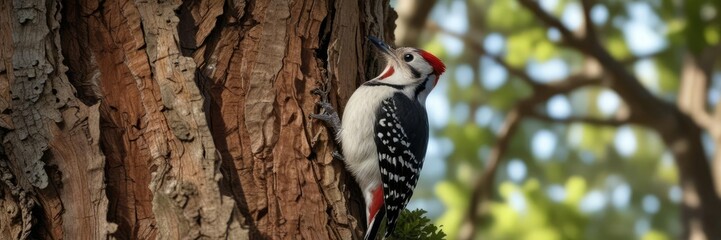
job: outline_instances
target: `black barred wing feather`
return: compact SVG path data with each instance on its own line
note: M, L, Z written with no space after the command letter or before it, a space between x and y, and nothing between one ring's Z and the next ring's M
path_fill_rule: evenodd
M374 128L375 142L377 148L384 193L384 200L387 217L386 237L392 232L395 226L397 218L410 199L416 186L426 151L428 140L428 122L425 108L416 101L410 99L401 93L396 93L394 96L383 101L377 113L376 123Z

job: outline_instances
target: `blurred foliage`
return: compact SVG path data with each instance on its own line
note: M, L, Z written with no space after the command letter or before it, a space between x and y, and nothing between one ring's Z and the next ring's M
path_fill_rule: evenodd
M526 119L514 136L497 173L492 201L485 203L478 237L484 239L633 239L653 240L674 239L683 231L680 225L678 175L673 159L656 133L638 126L607 127L577 123L568 124L552 123ZM428 34L426 45L420 46L439 55L449 67L442 80L444 95L449 101L450 116L443 126L432 131L435 138L452 142L452 150L438 157L445 164L443 174L431 183L422 181L416 199L439 201L444 210L435 215L435 221L451 239L456 239L462 219L467 213L473 182L483 170L489 153L497 140L497 133L507 113L518 101L530 95L532 90L526 84L507 72L499 86L489 87L485 73L492 70L481 63L485 59L462 43L463 50L456 54L448 52L449 38L441 33ZM721 1L713 0L599 0L592 11L598 20L594 25L601 42L614 57L624 62L651 92L673 103L678 91L683 57L686 52L698 53L704 47L721 42ZM545 79L547 72L532 71L533 66L544 69L552 68L542 64L561 60L565 70L555 81L582 70L589 62L584 55L559 43L557 33L546 28L515 0L440 0L430 18L442 27L459 23L449 19L460 14L452 7L461 3L468 29L463 31L484 46L500 46L487 43L489 36L501 37L501 49L485 49L505 59L511 65L525 70L534 78ZM558 105L547 104L539 111L551 115L569 116L610 117L624 110L622 101L604 87L586 87L564 96ZM569 24L583 28L580 0L539 0L546 10ZM662 42L654 51L641 52L632 42L636 37ZM474 69L471 83L460 82L456 66L469 65ZM657 36L637 35L633 24L640 24ZM479 112L487 115L488 121L477 120ZM510 168L512 158L516 169Z
M441 240L445 239L446 235L442 230L432 224L431 220L425 216L426 211L417 209L411 211L405 208L401 213L394 231L387 239L392 240Z

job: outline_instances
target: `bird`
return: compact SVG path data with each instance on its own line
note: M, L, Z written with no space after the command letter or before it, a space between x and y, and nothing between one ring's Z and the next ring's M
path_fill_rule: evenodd
M445 70L445 66L439 58L425 50L409 47L393 48L376 37L368 36L369 41L377 48L379 54L386 62L382 72L376 77L365 82L355 90L345 106L341 121L336 111L329 102L318 103L325 112L321 114L311 114L312 117L323 121L332 129L343 153L335 155L344 161L346 167L355 179L363 193L368 227L364 236L366 240L375 239L384 217L387 218L384 237L389 237L394 230L400 213L404 210L412 196L422 168L428 143L429 131L428 117L425 103L428 96Z

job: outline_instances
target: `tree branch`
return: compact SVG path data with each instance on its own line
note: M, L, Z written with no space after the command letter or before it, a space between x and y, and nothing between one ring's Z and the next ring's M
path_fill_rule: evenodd
M564 118L554 118L548 115L535 112L533 112L527 116L537 119L548 122L569 124L572 123L584 123L588 124L606 126L610 126L617 127L628 123L628 119L615 118L613 119L605 119L593 118L589 117L575 116Z
M630 105L631 111L630 121L648 126L661 131L666 126L673 125L671 117L668 112L673 111L673 105L659 99L649 92L632 73L629 72L623 64L615 59L598 43L597 39L591 39L587 38L581 39L577 37L569 30L556 18L543 10L537 2L533 0L517 0L522 4L547 26L558 28L564 38L569 46L594 58L603 66L606 71L613 76L613 80L609 82L612 89Z
M697 57L687 53L684 59L677 104L680 110L686 114L698 125L702 128L706 129L711 137L714 141L717 149L713 157L711 164L717 194L721 196L721 149L721 125L715 123L721 122L721 104L717 104L715 109L711 111L707 110L707 105L706 101L713 70L718 55L721 50L721 44L707 47Z
M717 102L716 105L714 112L714 121L718 123L719 122L721 122L721 102ZM721 139L721 127L718 127L718 131L713 131L713 133L712 134L718 138ZM721 152L721 149L717 149L717 151ZM719 126L718 124L717 126Z
M621 64L626 65L630 65L642 60L648 59L656 57L665 52L662 50L654 52L640 55L634 55L625 59L622 59L620 60Z
M459 235L459 239L466 240L473 239L476 233L478 223L480 219L478 213L484 200L490 197L490 194L493 190L493 184L496 172L512 138L524 117L524 114L528 112L524 110L524 106L533 104L530 98L519 104L507 114L505 121L498 134L498 138L489 156L488 161L480 177L476 179L469 204L469 208L464 218Z
M537 90L537 99L544 101L554 95L559 94L564 94L583 87L589 86L593 86L605 84L610 79L606 76L601 76L595 77L584 74L575 74L569 76L563 80L540 85L540 86Z
M683 66L677 102L677 104L680 110L690 116L696 123L703 128L708 129L713 125L713 121L711 115L706 109L706 102L708 79L709 76L705 73L704 69L700 66L696 57L688 55L684 57Z
M426 26L427 30L442 33L449 36L454 37L462 41L470 48L481 56L485 56L489 58L506 69L510 74L517 77L523 81L534 89L538 88L540 84L536 81L522 69L515 68L512 66L502 58L500 56L489 54L483 46L479 42L472 39L465 35L460 34L449 31L440 27L434 22L428 22Z
M433 7L436 4L437 0L426 0L422 1L399 1L398 6L396 9L398 16L396 31L396 44L399 46L404 46L417 47L423 28L427 21L428 16Z
M596 77L581 73L569 76L565 80L557 81L546 84L541 84L522 69L516 68L512 66L501 57L496 55L489 54L481 44L468 36L448 31L440 27L436 24L430 21L427 25L428 30L445 34L456 38L462 41L470 48L481 56L485 56L489 58L506 69L508 73L520 79L532 87L532 89L540 95L552 95L569 92L578 88L590 85L598 85L603 83L603 79L607 78L604 76Z
M459 236L459 239L470 240L475 236L476 231L476 227L479 221L479 212L484 201L489 198L494 189L493 186L495 175L512 138L523 119L536 115L534 110L536 106L545 102L551 97L557 94L565 94L582 87L601 83L601 79L589 78L581 74L570 76L565 80L549 84L539 84L532 96L518 102L514 108L507 114L505 122L498 134L498 138L489 156L488 161L481 176L474 183L471 198L469 204L469 209L464 218Z
M578 37L559 20L542 9L538 2L534 0L517 0L529 10L534 13L534 15L547 25L558 30L560 32L564 42L570 45L577 46L583 44L583 39Z
M597 35L596 30L591 17L591 11L594 5L595 5L595 1L593 0L582 0L582 4L584 16L585 36L586 39L597 39Z
M510 111L507 116L503 126L498 134L498 138L492 150L483 173L474 183L472 192L472 196L469 203L469 210L464 218L464 220L459 237L461 239L472 239L476 232L476 227L479 220L478 213L485 199L487 199L493 191L493 180L498 169L512 137L523 119L534 114L533 110L537 105L545 102L551 97L557 94L564 94L586 86L602 84L605 76L593 77L586 74L576 74L569 76L563 80L546 84L542 84L535 80L522 69L516 68L512 66L499 56L489 54L483 46L477 41L465 35L460 34L448 31L440 27L431 21L427 25L427 30L442 33L462 40L468 47L480 55L488 57L504 68L512 75L517 77L532 87L534 94L530 97L517 103L515 108Z
M660 99L649 92L631 72L622 63L615 59L611 55L604 47L600 45L597 39L587 38L580 39L562 25L560 21L543 10L535 0L517 0L547 26L557 28L569 46L597 60L603 67L605 71L612 76L610 86L626 103L630 111L629 122L645 126L657 131L673 153L680 173L680 180L685 196L683 202L683 223L685 230L682 238L688 238L692 235L700 234L703 238L714 239L721 238L721 231L718 227L718 223L721 219L721 201L716 193L716 188L711 175L707 158L703 153L699 154L702 150L698 125L687 115L681 112L678 107ZM694 227L693 222L698 222Z

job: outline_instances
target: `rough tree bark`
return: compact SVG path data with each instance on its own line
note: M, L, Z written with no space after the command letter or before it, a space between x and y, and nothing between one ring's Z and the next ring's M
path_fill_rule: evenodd
M0 2L0 80L0 179L0 239L106 239L188 239L355 239L363 228L362 201L352 180L346 175L341 162L332 159L328 133L321 124L306 117L316 109L312 88L330 88L330 98L335 106L342 106L356 87L378 70L365 37L373 34L390 40L396 16L386 0L360 1L322 0L288 1L283 0L161 1L4 0Z

